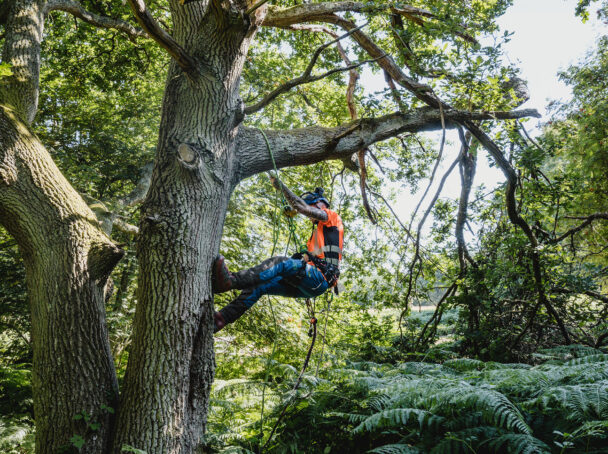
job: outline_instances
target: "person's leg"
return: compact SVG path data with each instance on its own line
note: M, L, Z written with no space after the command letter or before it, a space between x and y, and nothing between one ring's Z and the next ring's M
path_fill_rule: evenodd
M327 290L329 286L322 273L316 267L306 263L305 270L297 286L298 293L298 297L310 298L314 298L323 294Z
M228 270L224 257L220 255L216 259L213 269L213 290L216 294L225 292L234 289L244 289L256 286L263 281L259 277L260 273L271 268L284 261L291 260L287 257L277 256L265 260L261 263L251 268L243 270L233 273Z
M254 288L244 289L238 297L219 311L215 318L215 332L219 331L227 324L232 323L238 319L258 301L260 297L266 294L285 296L290 296L294 293L292 289L286 287L281 276L277 276L272 279L262 283Z
M281 273L269 271L275 268L280 269L282 263L291 260L287 257L280 256L276 256L267 259L253 267L233 273L234 279L234 283L233 288L238 289L244 289L256 286L264 281L268 281Z

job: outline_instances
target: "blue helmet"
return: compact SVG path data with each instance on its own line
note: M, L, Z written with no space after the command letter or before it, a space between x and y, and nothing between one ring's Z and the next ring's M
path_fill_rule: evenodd
M320 201L324 202L329 209L330 203L324 196L324 191L322 187L317 187L314 192L307 192L301 195L301 197L307 205L312 205Z

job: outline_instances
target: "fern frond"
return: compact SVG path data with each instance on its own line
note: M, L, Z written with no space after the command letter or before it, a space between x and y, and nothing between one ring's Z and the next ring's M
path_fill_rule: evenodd
M419 449L405 444L391 444L375 448L371 450L367 451L368 453L379 454L416 454L423 453Z
M458 371L461 372L477 370L483 370L485 367L485 363L479 360L468 358L458 358L443 362L443 366L445 366Z
M368 416L366 415L350 413L335 412L331 412L326 415L327 416L332 417L332 416L344 419L346 419L352 424L359 424L366 419L367 419Z
M586 356L604 353L600 350L588 346L577 344L572 344L574 345L560 346L548 349L543 349L535 356L539 357L543 356L547 358L563 360L568 360L574 358L580 358Z
M539 397L524 404L527 407L536 407L544 411L555 411L566 410L564 416L568 420L581 422L595 420L608 420L608 381L601 381L601 382L590 384L555 387L548 389Z
M481 426L458 431L446 433L444 438L430 450L431 454L456 454L461 452L466 453L475 452L478 445L485 440L493 438L499 434L499 430L495 427L489 426Z
M399 371L405 374L416 375L434 375L443 372L442 366L438 364L427 363L419 362L406 362L398 365Z
M563 364L563 366L572 366L577 365L597 363L604 362L608 362L608 354L599 353L601 354L593 354L573 359L568 361Z
M384 410L368 417L352 430L353 433L371 432L388 427L399 427L404 426L413 421L417 421L420 429L435 427L443 422L444 418L435 415L428 411L414 408L395 408L397 409Z
M471 386L463 382L457 386L453 386L444 390L427 400L427 405L431 404L429 410L437 414L450 414L455 410L461 413L467 410L475 410L481 412L486 421L492 423L498 427L503 427L510 430L515 429L523 433L530 434L531 430L525 422L523 416L514 404L505 396L497 391L485 388Z
M527 454L551 454L551 448L542 441L528 434L504 434L493 440L488 443L489 447L498 453Z

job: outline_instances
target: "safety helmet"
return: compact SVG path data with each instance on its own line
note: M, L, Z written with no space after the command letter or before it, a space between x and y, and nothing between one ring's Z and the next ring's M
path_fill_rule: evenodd
M312 205L320 201L324 202L329 209L330 203L324 196L324 189L320 187L317 187L314 192L306 192L300 196L308 205Z

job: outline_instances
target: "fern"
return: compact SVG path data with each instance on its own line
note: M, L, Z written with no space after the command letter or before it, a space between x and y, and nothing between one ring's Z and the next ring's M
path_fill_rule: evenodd
M460 372L470 371L477 370L481 370L485 368L485 363L479 360L467 358L460 358L456 359L449 360L443 363L443 365Z
M489 447L498 453L527 454L550 454L551 450L549 446L542 441L530 435L524 434L505 434L487 443Z
M566 420L582 422L593 420L608 420L608 381L603 381L593 384L577 385L557 387L551 388L547 390L539 397L524 404L529 407L536 407L544 411L556 411L564 414Z
M593 354L573 359L568 361L564 363L564 366L569 366L587 364L591 364L603 362L608 362L608 354L599 353L601 354Z
M521 413L509 399L499 392L491 389L475 387L462 383L445 389L431 397L427 397L424 406L434 413L442 415L456 412L461 413L468 410L479 411L486 422L511 430L515 429L523 433L529 434L530 430Z
M368 417L352 430L353 433L370 432L389 427L400 427L412 422L417 421L420 429L435 427L443 422L444 418L435 415L427 411L414 408L395 408L397 409L384 410Z
M475 452L475 448L483 441L497 436L499 432L497 428L489 426L483 426L479 427L471 428L459 431L446 433L444 438L437 444L433 448L430 452L433 454L456 454L460 452Z
M391 445L386 445L367 451L368 453L379 454L418 454L423 452L417 448L404 444L389 444Z
M568 360L572 358L579 358L591 355L594 355L603 353L602 351L585 345L573 344L574 345L560 346L548 349L543 349L538 353L534 355L538 358L547 360L548 359Z

